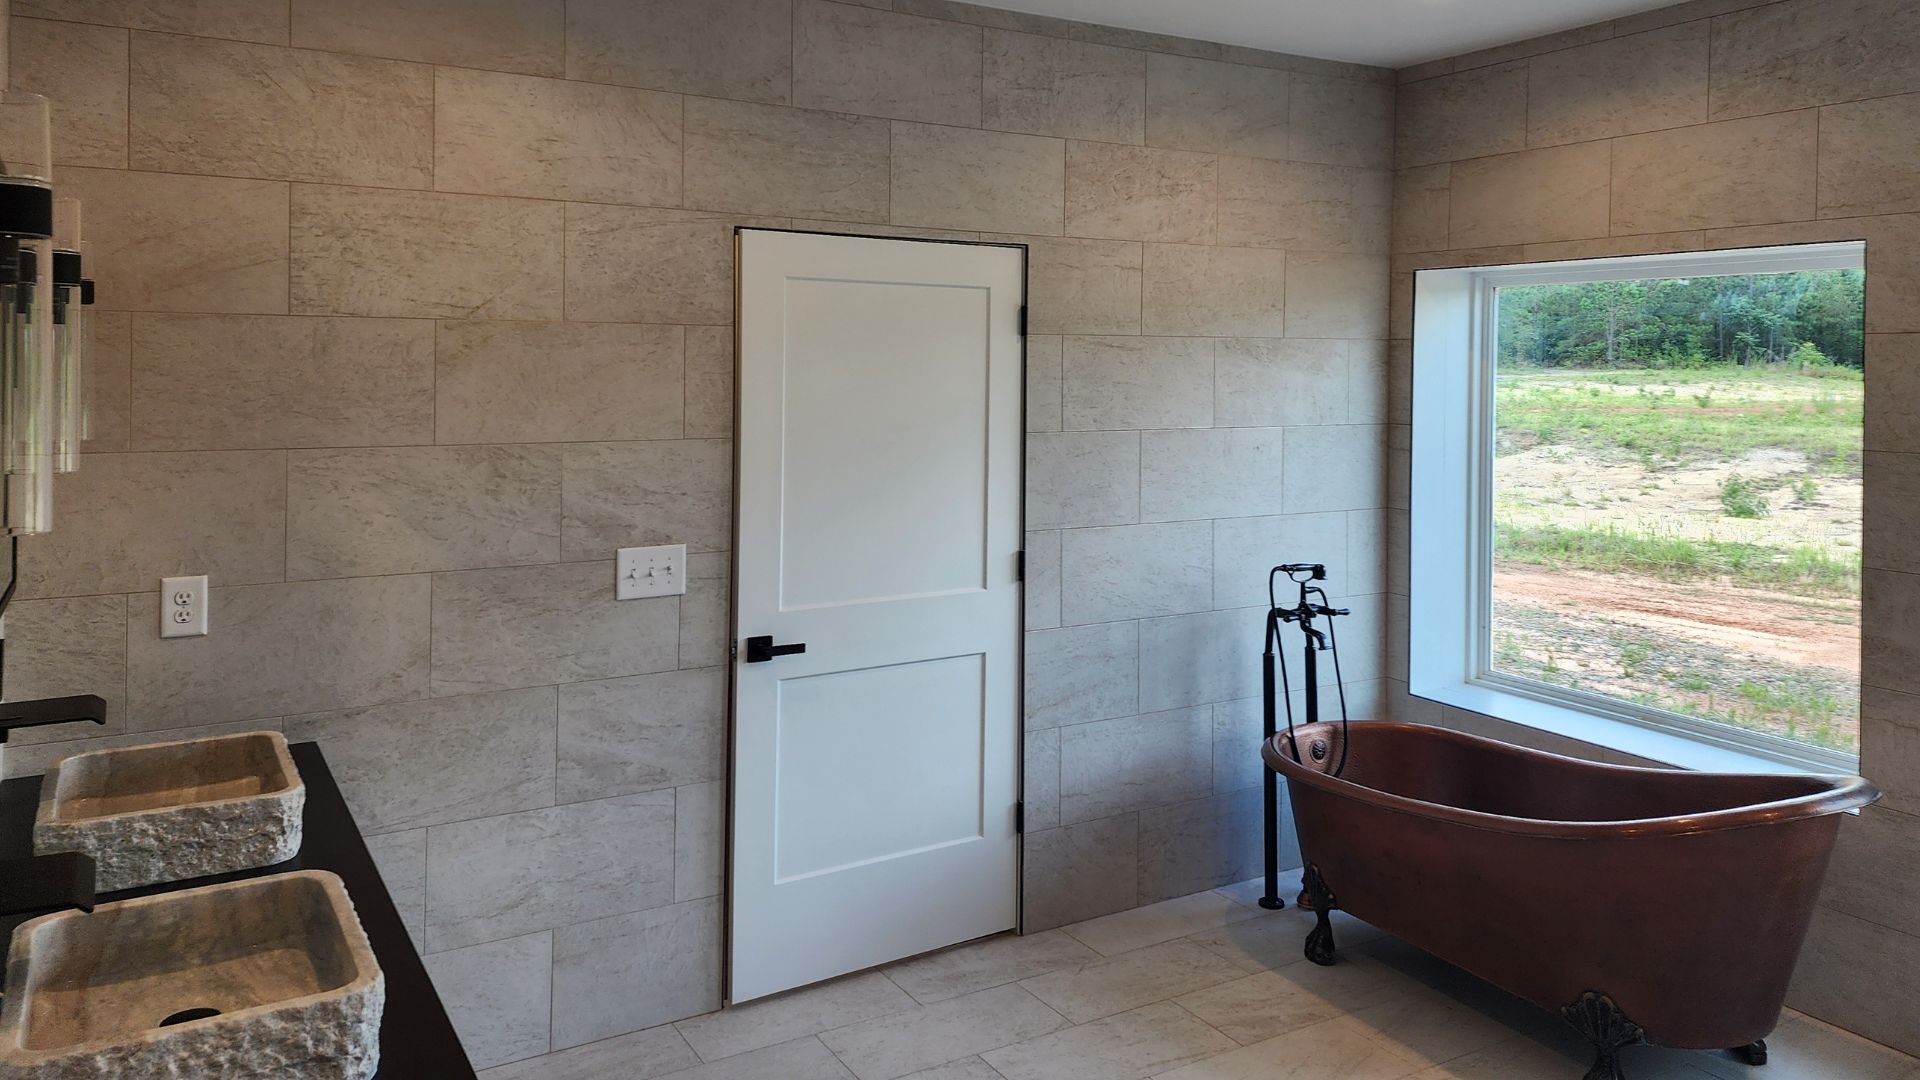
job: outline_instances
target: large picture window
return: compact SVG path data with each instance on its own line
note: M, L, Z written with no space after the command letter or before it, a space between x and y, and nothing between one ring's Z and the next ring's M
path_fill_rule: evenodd
M1658 743L1678 739L1727 755L1809 767L1851 767L1858 740L1864 285L1860 244L1846 244L1420 272L1416 288L1412 629L1413 692L1662 758L1727 767Z

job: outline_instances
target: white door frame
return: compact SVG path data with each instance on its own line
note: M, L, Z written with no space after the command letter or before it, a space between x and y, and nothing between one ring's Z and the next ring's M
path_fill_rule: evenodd
M1028 335L1029 250L1027 244L836 231L735 226L735 262L734 349L732 550L729 560L727 620L730 635L727 713L725 797L723 801L722 890L722 995L725 1005L734 1002L732 951L735 892L733 879L735 783L738 725L735 670L745 629L740 624L741 453L741 276L743 235L752 232L788 233L1018 250L1021 256L1019 323L1019 383L1021 451L1015 465L1020 504L1016 511L1020 540L1018 628L1012 664L1015 701L1014 776L1017 810L1014 879L1014 933L1024 933L1025 739L1025 593L1027 586L1026 458L1029 400L1027 375L1029 362Z

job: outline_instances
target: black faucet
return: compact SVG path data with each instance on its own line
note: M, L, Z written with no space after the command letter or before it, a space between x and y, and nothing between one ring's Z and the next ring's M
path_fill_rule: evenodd
M91 855L79 852L62 852L32 857L0 860L0 916L38 915L74 908L91 914L95 900L95 864Z
M62 697L0 703L0 745L5 743L11 730L19 728L88 721L98 724L105 724L105 700L97 695L85 694Z

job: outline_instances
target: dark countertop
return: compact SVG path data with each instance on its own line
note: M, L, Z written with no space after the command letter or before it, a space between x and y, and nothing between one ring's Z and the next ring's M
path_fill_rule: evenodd
M302 850L291 860L262 868L99 895L100 903L300 869L330 870L343 880L386 979L386 1003L381 1028L381 1064L376 1076L380 1080L474 1080L475 1074L389 894L382 881L317 744L307 742L289 748L306 786ZM31 833L42 777L34 776L0 782L0 859L31 856ZM12 930L27 917L0 917L0 957L10 944Z

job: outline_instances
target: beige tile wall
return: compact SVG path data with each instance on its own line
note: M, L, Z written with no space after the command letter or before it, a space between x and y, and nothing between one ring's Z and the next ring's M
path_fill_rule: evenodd
M1412 271L1418 267L1845 239L1868 241L1868 382L1863 771L1887 792L1883 803L1843 823L1841 844L1792 989L1794 1006L1910 1052L1920 1052L1920 925L1913 900L1920 888L1920 678L1920 567L1904 550L1920 489L1920 425L1914 411L1920 362L1920 101L1920 7L1909 0L1698 0L1614 22L1401 73L1394 235L1394 338L1408 335ZM1621 761L1617 753L1406 699L1395 683L1390 697L1401 712L1564 752ZM1394 386L1404 387L1411 350L1396 341ZM1397 584L1404 588L1404 523L1395 517ZM1397 616L1389 640L1405 638Z
M102 300L98 434L83 472L59 483L60 529L27 545L21 598L11 612L8 691L105 693L113 721L96 739L32 732L6 758L16 774L83 746L262 725L322 743L478 1063L512 1062L705 1011L718 1004L732 401L732 227L747 224L1014 241L1031 246L1027 924L1039 929L1248 877L1258 865L1257 671L1264 569L1279 560L1323 559L1357 613L1345 638L1356 706L1374 707L1385 660L1388 425L1405 419L1386 387L1393 90L1389 72L922 0L16 0L13 83L56 100L59 182L85 199ZM691 587L686 597L613 602L613 548L688 543ZM202 572L212 575L212 636L161 642L155 634L157 577Z

